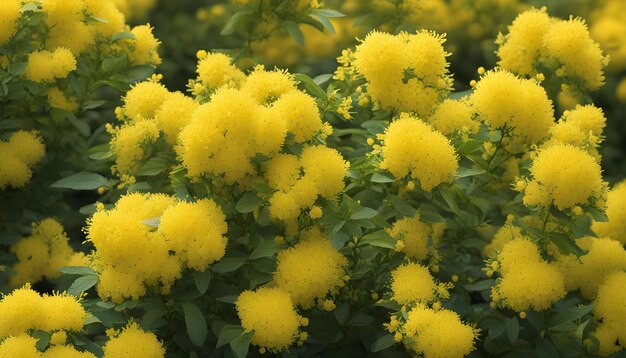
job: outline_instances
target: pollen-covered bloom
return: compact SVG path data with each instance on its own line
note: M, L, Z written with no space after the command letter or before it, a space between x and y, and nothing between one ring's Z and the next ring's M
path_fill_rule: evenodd
M406 253L407 257L418 260L425 260L434 249L436 244L432 225L422 222L418 212L412 217L403 218L395 222L388 232L391 236L402 242L402 250Z
M626 244L626 181L622 181L613 187L609 192L607 196L607 204L606 213L608 218L607 222L594 222L592 225L592 229L599 235L603 237L608 237L621 242L622 244Z
M524 191L524 204L528 206L546 206L554 205L557 209L562 210L579 205L589 205L603 207L606 196L606 184L603 180L600 165L593 156L581 149L568 144L556 144L540 151L534 160L530 169L531 176Z
M35 82L49 82L55 79L59 79L67 77L68 74L76 69L77 62L72 52L66 48L60 47L52 52L45 50L34 52L29 55L28 64L25 73L27 78Z
M441 183L449 181L453 178L458 168L458 157L449 140L443 135L419 119L407 114L402 114L399 118L390 124L385 133L383 139L382 154L383 160L381 167L388 170L397 178L404 178L408 176L419 181L422 189L426 191L430 191Z
M332 246L330 240L321 234L318 228L314 228L302 235L300 242L292 247L279 251L277 255L277 268L274 274L274 281L279 288L289 293L294 304L306 309L312 307L316 301L321 303L326 296L335 294L339 288L345 284L343 279L348 261L343 255Z
M399 267L391 272L391 284L392 296L395 301L401 304L421 303L428 304L436 299L437 287L435 280L429 271L427 267L414 263L408 263Z
M148 287L160 289L162 293L168 293L174 281L179 278L186 267L204 271L209 264L220 259L224 254L226 225L223 213L215 203L207 199L192 203L181 203L168 196L161 194L146 194L132 193L120 198L113 209L97 211L92 217L86 230L89 239L95 247L92 265L99 275L97 290L101 298L121 302L127 298L137 299L145 294Z
M437 106L432 114L428 119L428 122L432 124L436 129L445 135L449 135L457 132L474 134L478 132L480 124L479 122L473 119L474 111L470 102L468 101L447 99Z
M626 305L623 304L626 300L626 272L622 271L618 271L609 275L598 289L597 298L594 303L594 316L602 322L593 334L600 341L600 354L605 355L609 355L618 351L626 348L626 316Z
M426 358L460 358L469 354L475 349L474 344L478 334L478 330L463 322L457 313L453 311L445 309L434 310L422 305L418 305L410 310L407 314L407 318L399 331L406 337L403 342L407 348Z
M549 17L545 9L531 9L519 15L508 29L508 34L499 36L496 42L499 46L497 53L500 59L499 64L502 68L524 76L534 76L547 69L567 83L572 83L584 90L596 90L603 84L604 80L603 68L608 64L608 57L604 56L600 47L592 38L583 19L570 17L567 21Z
M27 285L15 290L1 299L0 304L0 339L10 336L15 336L34 329L50 332L62 330L78 331L82 329L86 313L80 302L73 296L64 294L40 295Z
M116 358L120 357L137 358L161 358L165 357L165 350L161 341L158 340L157 336L153 333L142 330L137 323L131 322L120 331L110 332L109 341L103 346L104 358Z
M12 266L16 274L9 279L12 286L20 286L26 283L35 283L41 280L45 277L50 279L59 277L61 273L58 269L64 266L83 266L88 264L87 259L83 253L76 252L69 246L69 240L60 223L54 219L50 218L32 224L32 235L20 239L15 245L11 247L11 251L17 256L17 262Z
M514 135L532 143L537 143L543 139L554 122L554 112L551 101L546 92L538 83L533 80L519 78L511 72L498 70L487 72L477 83L471 97L471 101L480 118L493 128L507 128L512 129Z
M566 293L563 276L556 266L548 263L542 258L536 245L524 237L511 240L505 244L498 256L499 269L501 276L492 290L492 299L504 306L519 312L529 309L538 310L548 309L553 303L564 297Z
M294 155L286 154L276 155L266 166L266 178L270 187L277 190L269 200L270 206L270 216L275 219L282 220L292 220L297 218L304 209L312 207L319 196L330 200L341 192L345 186L344 179L347 174L348 164L337 150L323 146L318 145L305 147L299 158Z
M210 53L199 59L196 70L198 76L197 78L204 87L214 90L223 86L235 87L245 80L245 74L230 62L233 60L227 55L220 53Z
M373 100L379 102L382 108L400 111L415 111L418 116L425 117L429 115L435 106L446 98L451 86L451 80L448 69L449 64L446 59L448 55L443 47L445 38L432 32L423 30L413 34L403 32L397 35L374 31L369 34L356 49L353 64L357 70L367 81L367 91Z
M235 303L238 315L241 321L241 325L245 330L252 331L251 343L262 348L275 352L283 351L288 348L294 343L303 339L305 335L299 331L304 319L296 311L290 295L286 292L279 288L260 288L255 291L243 291Z
M30 179L32 175L32 167L42 159L45 153L45 147L41 138L36 132L18 131L11 135L8 141L4 141L0 139L0 190L4 190L8 187L17 188L23 187Z
M612 272L626 271L626 252L620 242L616 240L607 238L600 238L586 237L578 240L577 244L583 249L589 251L584 255L578 258L574 255L569 255L558 257L557 266L562 273L565 280L566 289L569 291L580 289L582 296L588 299L595 298L599 287Z

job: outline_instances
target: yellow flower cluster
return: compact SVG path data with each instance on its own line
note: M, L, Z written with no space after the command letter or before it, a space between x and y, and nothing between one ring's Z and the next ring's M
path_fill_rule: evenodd
M148 24L134 27L131 31L135 38L131 42L133 49L130 55L130 60L135 64L146 64L157 65L161 63L161 59L157 51L160 44L160 41L153 36L153 28Z
M474 112L473 107L469 101L447 99L437 106L432 114L428 119L428 122L432 124L434 128L445 135L449 135L456 132L476 134L479 130L480 122L473 120Z
M407 263L397 268L391 272L391 288L394 300L402 305L414 303L418 303L427 304L435 300L437 296L437 285L434 278L430 273L427 267L414 263Z
M546 92L535 80L522 79L507 71L497 70L490 71L483 75L476 85L471 100L475 110L482 119L493 128L502 128L507 127L513 130L513 135L518 136L532 143L537 143L543 139L554 122L554 112L551 101L548 97Z
M600 165L593 156L581 149L568 144L557 144L541 150L533 162L530 171L532 177L524 190L524 204L528 206L541 206L545 207L553 205L561 211L579 205L590 205L603 208L606 197L606 184L603 180Z
M524 237L514 239L505 244L498 256L499 270L501 277L497 279L497 284L492 289L492 299L497 302L516 311L521 312L528 309L539 310L544 310L548 308L555 302L564 297L566 293L563 275L554 265L548 263L542 258L536 245Z
M273 352L278 352L286 349L296 341L301 342L306 339L306 333L300 331L300 326L304 326L308 323L306 319L298 315L289 294L278 288L267 288L263 287L253 291L245 291L240 294L235 304L243 328L248 331L253 331L250 343Z
M611 273L626 270L626 251L619 241L607 238L599 238L588 237L578 240L577 244L583 249L588 251L586 254L580 257L573 255L562 256L558 258L557 266L562 273L565 280L565 286L568 291L579 289L584 298L591 299L595 298L599 287Z
M78 109L78 104L75 97L68 97L59 87L54 87L49 89L47 95L49 104L51 108L58 108L70 112L76 112Z
M446 59L448 55L443 47L444 37L431 32L423 30L413 34L403 32L397 35L374 31L370 33L356 49L354 56L354 65L359 73L367 80L367 91L373 100L379 102L381 107L385 109L393 109L403 112L414 111L421 117L425 117L429 115L435 106L446 98L451 88L451 80L448 70L449 64Z
M29 55L28 64L25 73L27 78L35 82L49 82L58 79L66 78L70 72L76 70L76 59L70 50L64 47L60 47L52 52L45 50L34 52Z
M276 219L285 221L294 220L298 217L303 209L312 207L319 196L328 199L332 198L342 191L344 187L344 179L347 173L348 165L339 152L334 149L318 145L305 147L299 158L290 154L280 154L275 156L265 166L266 172L265 176L270 187L276 191L269 200L271 217Z
M622 181L610 190L607 196L607 204L606 213L608 217L608 222L594 222L592 228L597 234L603 237L608 237L621 243L626 245L626 181Z
M626 307L624 303L626 300L626 272L620 271L609 275L599 289L595 305L594 314L596 318L603 321L593 334L600 341L600 354L605 355L609 355L626 348Z
M181 161L187 169L190 176L206 175L212 178L222 178L229 184L244 183L256 174L252 159L260 155L271 157L278 153L290 134L296 143L303 143L311 141L318 135L323 137L329 134L330 127L323 122L315 101L311 96L298 90L292 76L282 71L268 71L261 67L257 67L237 86L231 81L216 80L215 84L223 82L210 97L210 101L196 109L191 118L191 122L180 132L178 152ZM220 73L224 64L219 61L213 61L202 67L203 73Z
M161 358L165 357L165 350L162 344L154 333L143 331L136 322L131 322L120 331L107 331L110 340L103 346L104 358L117 358L121 357L134 358Z
M404 178L410 175L411 178L419 180L422 189L429 192L436 186L453 178L458 168L458 157L449 140L443 135L421 120L408 114L402 113L398 119L391 123L381 138L383 139L381 168L387 169L397 178Z
M238 87L245 79L245 74L231 63L231 58L225 54L217 53L208 53L205 51L199 51L198 56L199 60L197 66L196 73L198 74L197 81L204 87L212 91L223 86L234 87Z
M483 253L486 258L493 257L500 251L506 243L515 239L523 237L522 231L520 227L513 225L511 221L507 220L505 224L497 230L490 242L484 248Z
M143 194L136 193L125 195L117 201L115 208L108 210L100 210L93 215L86 230L88 237L97 250L93 253L93 266L99 274L98 293L102 298L120 302L127 298L137 299L145 294L148 287L167 294L175 280L181 277L183 269L188 268L203 271L212 263L222 258L225 254L226 240L224 236L227 229L224 215L219 207L209 199L201 200L194 203L178 202L171 197L161 194Z
M417 213L412 217L406 217L395 222L391 228L387 230L391 236L402 242L401 246L402 250L408 258L418 260L424 260L436 250L438 238L431 225L421 221L419 213Z
M542 145L545 147L557 143L570 144L585 149L596 158L600 158L597 149L597 145L603 140L602 136L605 125L606 119L601 108L590 105L583 106L577 105L574 110L565 111L559 122L550 129L550 139Z
M616 72L626 67L626 5L623 1L617 0L608 0L601 3L599 8L592 16L591 27L590 31L592 36L608 54L610 59L607 69L611 71Z
M16 21L21 15L20 9L22 8L22 0L7 0L3 2L2 7L0 7L0 45L2 45L8 41L14 34L17 29L17 25Z
M396 340L401 340L407 348L426 358L459 358L469 355L474 349L474 343L478 334L478 330L463 322L456 312L445 309L434 310L419 304L406 313L406 321L401 324L397 318L392 317L391 322L387 325L390 332L395 332Z
M540 73L539 68L549 68L553 73L569 82L574 83L582 89L597 90L604 82L603 68L608 64L608 57L604 56L600 47L591 37L585 22L579 18L572 18L565 20L550 18L544 7L542 10L532 9L519 15L508 29L508 35L500 35L496 42L499 46L497 53L500 59L499 64L502 68L521 75L532 77Z
M59 277L61 273L58 269L64 266L87 266L87 260L84 254L80 252L76 252L69 246L69 240L60 223L54 219L49 218L39 222L32 224L32 233L30 236L21 238L10 250L17 256L17 261L12 267L16 274L10 277L10 284L15 287L20 286L26 283L35 283L45 278L51 279Z
M19 131L12 134L8 141L4 141L0 139L0 190L4 190L8 187L17 188L23 187L30 179L32 175L32 167L42 159L45 153L45 147L37 132Z
M339 288L344 285L344 276L348 261L342 254L332 247L330 240L321 234L320 230L315 228L302 235L300 242L292 247L279 251L277 255L277 267L273 277L275 283L277 287L289 293L294 304L306 309L311 308L316 302L321 303L327 296L336 294Z
M96 357L88 353L83 353L76 350L71 346L62 345L64 341L57 347L49 348L46 352L40 353L35 347L37 340L29 335L30 330L38 330L63 335L65 331L78 331L82 329L86 313L79 301L74 297L66 294L40 295L31 289L29 285L15 290L0 300L0 341L0 357L16 357L20 356L29 357ZM54 355L57 353L66 353L66 355Z

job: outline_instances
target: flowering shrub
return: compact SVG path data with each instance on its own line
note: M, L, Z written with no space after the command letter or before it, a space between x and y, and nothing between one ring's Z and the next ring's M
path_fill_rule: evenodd
M551 17L546 9L527 8L518 2L412 1L345 2L336 8L362 16L356 21L365 36L341 33L342 13L316 1L266 0L220 2L203 9L205 18L223 18L223 33L236 51L197 50L186 79L151 73L162 61L151 25L126 26L125 17L138 20L165 5L149 1L7 0L0 23L0 101L3 107L0 122L0 240L7 249L2 259L5 294L0 301L0 356L63 357L346 356L537 356L541 357L619 355L626 346L625 278L626 272L626 185L603 174L603 147L610 118L603 103L593 104L591 96L614 77L605 45L610 35L595 12L588 25L580 17ZM493 62L473 63L468 87L453 74L468 39L488 39L496 54ZM332 66L312 55L306 41L340 31L333 45L345 45ZM274 56L296 66L288 69L266 66ZM284 39L299 43L299 56L292 57ZM513 21L508 28L496 24L498 14ZM609 1L597 13L609 11ZM493 13L483 10L496 3Z

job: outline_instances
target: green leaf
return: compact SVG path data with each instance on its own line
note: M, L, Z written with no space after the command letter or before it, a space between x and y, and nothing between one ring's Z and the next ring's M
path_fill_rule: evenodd
M300 28L298 26L294 21L289 20L283 22L283 25L291 37L300 45L304 45L304 35Z
M313 96L326 101L327 96L326 92L312 79L308 76L304 74L299 73L294 76L295 80L304 85L305 89Z
M481 291L489 289L493 286L495 285L495 280L491 279L487 279L487 280L478 281L474 283L466 285L465 284L465 289L468 291Z
M204 294L207 290L209 286L211 279L211 271L208 269L202 272L198 271L193 272L193 277L196 287L201 294Z
M227 35L232 34L235 30L237 24L242 21L249 15L255 12L252 8L244 8L244 9L237 11L230 19L221 32L221 35Z
M588 213L593 217L594 221L599 222L608 222L608 217L605 211L603 211L593 207L588 207L590 208L587 208Z
M160 217L157 217L148 219L142 221L143 224L156 228L160 225Z
M396 240L383 230L381 230L368 234L364 236L359 240L359 244L364 244L379 247L391 249L395 249L396 245Z
M505 329L507 336L508 339L510 343L514 343L517 339L519 334L520 328L520 326L517 317L513 317L511 318L506 318L505 321Z
M374 342L371 347L371 352L379 352L392 346L397 343L396 342L394 338L394 335L390 334L388 334L381 337L380 337L375 341Z
M331 33L329 34L335 35L336 33L334 27L328 18L328 17L321 15L315 14L311 14L311 18L312 18L322 24L324 28L325 28Z
M585 251L577 245L575 241L566 234L554 232L552 232L547 234L552 243L554 243L562 254L567 255L572 254L572 253L578 256L586 255L586 251Z
M240 326L236 325L224 325L220 331L218 337L216 348L219 348L231 342L239 337L244 333L244 329Z
M132 67L126 71L124 73L130 83L138 82L143 80L151 76L155 72L155 68L150 65L141 65Z
M246 259L244 258L223 258L218 262L211 267L212 271L220 273L225 273L234 271L240 268L245 263Z
M313 14L331 18L345 17L345 14L342 13L338 11L330 9L317 9L312 12Z
M389 177L378 173L374 173L371 177L370 180L371 182L378 183L390 183L395 182L395 179Z
M388 195L387 199L388 198L395 209L403 215L406 216L411 217L415 215L416 211L413 207L398 197L394 195Z
M258 259L259 258L270 257L274 255L278 251L278 247L275 241L271 239L262 242L256 248L249 257L250 260Z
M199 347L203 344L207 336L208 332L206 320L203 314L199 308L193 303L189 302L181 302L181 306L183 310L185 322L186 327L188 335L193 344Z
M237 212L242 213L249 213L259 208L262 203L262 199L258 197L256 193L250 192L246 192L239 200L236 204L236 208Z
M80 172L70 176L59 180L52 184L51 183L51 187L56 188L79 190L95 190L100 187L108 185L108 180L100 174L85 172Z
M86 276L89 275L96 275L97 277L97 274L94 270L89 267L83 266L64 266L59 269L59 271L65 274L76 275Z
M593 304L583 306L570 308L563 311L557 312L551 317L549 322L548 329L551 330L559 330L559 326L573 322L580 319L586 315L592 312L594 308Z
M237 358L243 358L247 357L250 343L250 340L252 336L252 332L243 332L240 336L233 340L229 344L231 349Z
M469 177L479 175L486 173L486 170L485 170L481 168L470 168L460 167L455 175L460 178Z
M94 275L85 275L87 276L82 276L75 280L67 291L70 295L77 295L89 289L98 283L98 276Z
M166 160L158 157L153 157L144 164L141 169L137 174L137 176L155 176L163 172L167 168L167 164Z
M363 207L351 215L350 219L353 220L357 220L370 219L378 215L378 211L371 208L365 207Z
M339 232L334 232L331 236L331 242L334 248L338 250L344 247L346 243L349 239L348 235L342 231L337 231Z
M123 31L116 34L111 37L111 41L114 42L123 39L136 39L135 35L132 32L128 31Z

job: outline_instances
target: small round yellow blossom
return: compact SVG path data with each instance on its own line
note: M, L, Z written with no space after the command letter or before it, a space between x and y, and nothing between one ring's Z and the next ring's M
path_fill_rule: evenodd
M5 1L0 9L0 45L2 45L8 41L15 33L17 29L17 25L16 20L21 16L21 12L22 4L21 0L9 0Z
M364 76L367 81L367 91L373 100L379 102L383 109L395 109L399 111L415 111L418 116L427 116L436 105L448 96L450 80L448 69L447 54L443 47L444 37L431 32L422 30L414 34L402 33L395 35L374 31L368 34L361 44L357 46L354 56L354 65L360 74Z
M474 350L474 343L478 334L477 330L462 321L456 312L445 309L433 310L422 305L418 305L409 311L407 315L407 319L403 326L403 329L407 337L415 337L406 343L407 348L427 358L441 358L445 357L456 358L464 357Z
M179 92L169 93L154 115L158 123L159 129L165 134L165 138L168 144L172 146L177 142L178 135L183 128L189 123L192 115L199 105L191 98Z
M471 97L471 101L478 115L493 128L500 128L507 127L513 129L513 134L524 138L532 143L537 143L546 136L549 129L554 123L554 112L551 101L548 97L546 92L539 84L532 80L522 79L507 71L497 70L487 72L477 84L474 92ZM507 98L506 102L501 98Z
M134 121L138 121L142 119L150 119L154 118L161 105L170 95L169 91L161 84L153 81L145 81L134 85L126 94L123 99L124 103L123 110L125 115Z
M32 167L42 159L45 153L45 147L41 138L36 132L19 131L12 134L7 143L0 139L0 190L4 190L6 187L19 188L23 187L30 179L32 175Z
M276 352L285 350L294 343L299 335L300 318L295 309L292 301L288 293L278 288L260 288L255 291L243 291L235 303L238 315L241 321L241 325L246 330L254 332L251 338L251 343L257 346L265 348L272 352Z
M49 104L53 108L57 108L62 109L69 112L76 112L78 109L78 105L75 98L68 98L59 88L56 87L49 89L47 95Z
M225 86L237 86L246 79L244 73L232 64L229 56L219 53L208 53L202 50L198 52L199 61L197 65L196 72L202 85L210 89L216 89Z
M596 136L602 136L606 123L606 118L602 109L592 104L583 106L577 105L573 110L567 111L567 114L564 113L563 118L568 123L574 125L587 135L590 133Z
M607 204L606 213L608 218L607 222L595 222L592 224L592 228L599 236L606 237L619 241L623 244L626 244L626 181L622 181L613 187L609 192L607 196Z
M297 90L296 83L292 75L285 71L278 70L268 71L262 66L257 66L247 77L241 87L241 90L249 95L259 103L265 105L273 103L283 95Z
M50 344L55 345L63 345L66 343L67 339L67 333L64 331L59 331L52 334L50 340Z
M418 213L414 216L401 219L395 222L392 227L388 231L391 236L397 239L400 244L401 241L403 247L402 251L406 252L407 257L418 260L425 260L431 252L431 247L428 241L431 241L432 229L430 225L421 221Z
M165 350L162 343L154 333L143 331L136 322L132 322L122 329L121 332L109 337L109 341L103 346L104 358L115 358L119 357L138 358L163 358L165 355Z
M399 267L391 272L391 288L393 295L393 299L400 304L419 303L427 304L435 299L435 294L437 287L434 279L426 267L420 265L415 263L409 263Z
M440 133L434 130L427 124L418 119L407 114L402 114L400 118L391 123L385 132L382 150L383 161L381 167L387 169L397 178L403 178L408 176L419 181L421 188L426 191L430 191L438 185L452 179L458 168L458 159L456 153L449 140Z
M455 132L459 131L463 132L465 127L468 132L474 134L478 132L479 127L479 123L473 120L473 116L474 112L471 104L465 101L447 99L436 108L432 115L428 118L428 122L432 124L436 129L445 135L449 135Z
M157 50L161 42L153 36L153 28L148 24L134 27L131 31L135 38L132 42L134 46L133 51L130 56L131 61L135 64L140 65L157 65L161 63L161 59L158 54Z
M339 252L333 248L328 238L322 236L318 229L314 229L304 234L300 242L293 247L277 252L277 267L273 277L277 287L289 293L295 305L298 305L305 309L312 307L315 301L336 293L338 289L344 285L343 277L348 260ZM320 260L321 256L325 260Z
M34 338L26 334L20 334L22 335L13 336L6 339L0 343L0 356L5 357L13 357L36 358L40 357L41 353L36 349L37 339Z
M562 256L558 258L557 266L562 273L565 280L566 289L569 291L580 289L582 296L588 299L595 298L598 288L612 272L614 272L626 270L626 251L619 241L607 238L597 238L587 237L582 239L578 240L578 245L589 252L579 258L574 255Z
M599 329L607 330L603 334L606 336L612 336L612 339L604 339L600 340L600 347L601 351L612 351L616 348L608 345L614 345L616 341L620 343L621 349L625 349L626 333L626 307L623 303L626 299L626 272L621 271L610 274L599 288L597 298L595 302L594 316L598 319L603 321ZM596 336L600 333L596 331Z
M27 78L35 82L49 82L55 79L67 77L68 74L76 69L76 59L70 50L66 48L60 47L52 52L44 50L32 53L29 55L28 64L25 73Z
M122 178L135 175L141 167L142 161L146 155L148 149L159 137L158 123L154 120L141 120L131 123L126 123L113 131L113 137L110 142L111 149L116 153L116 159L115 164L112 168L114 173L119 173Z
M313 206L310 211L309 214L310 218L316 220L314 219L318 219L322 217L323 213L322 209L318 206Z
M184 202L177 203L167 208L160 217L159 226L157 231L170 246L170 250L188 267L198 271L203 271L212 263L222 258L225 253L227 238L224 236L227 230L226 218L221 209L211 199L203 199L194 203Z
M324 125L318 108L313 97L301 91L291 91L281 95L273 104L272 108L279 113L287 125L287 131L293 134L295 141L299 143L310 141L319 133L323 130Z
M589 154L583 150L568 144L556 144L540 151L538 155L533 162L530 171L532 178L524 192L524 204L528 206L548 206L552 204L562 210L578 205L594 204L602 201L605 196L606 185L603 181L599 163Z

